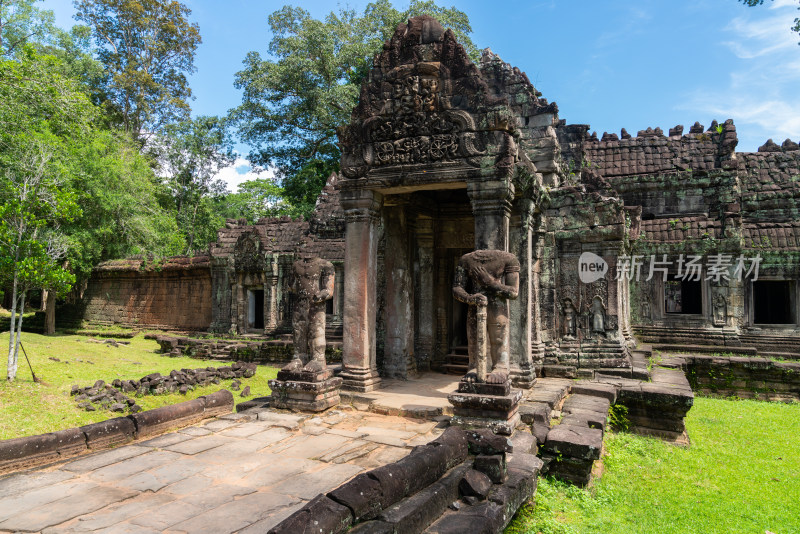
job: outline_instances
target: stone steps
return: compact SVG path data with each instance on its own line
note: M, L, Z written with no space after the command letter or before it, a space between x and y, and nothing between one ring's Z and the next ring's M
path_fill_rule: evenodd
M600 459L603 451L603 440L607 418L611 403L606 394L596 395L587 389L587 393L573 393L566 398L561 409L562 418L559 423L551 428L540 448L539 455L544 462L543 473L547 473L579 486L586 486L591 479L594 462Z
M467 373L469 362L468 346L453 346L450 353L445 356L445 362L441 367L443 371L449 374L463 375Z

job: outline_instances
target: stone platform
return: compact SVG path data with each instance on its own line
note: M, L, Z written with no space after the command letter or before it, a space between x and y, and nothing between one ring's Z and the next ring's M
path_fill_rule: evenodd
M432 372L420 374L412 380L386 379L382 380L380 389L365 393L342 390L340 394L342 404L349 404L357 409L385 415L425 418L429 419L434 417L453 414L453 407L448 400L448 396L457 390L460 377L456 376Z
M223 416L215 420L130 445L78 457L68 462L0 477L0 532L25 532L62 533L93 532L154 534L162 532L191 533L266 532L319 494L327 492L360 473L404 458L414 446L432 441L443 432L436 422L370 414L350 409L330 410L320 417L290 414L261 409Z
M303 412L322 412L339 404L340 400L339 390L342 384L342 378L334 377L331 368L321 372L295 371L288 371L282 370L278 372L277 379L268 381L271 391L270 406L277 408Z

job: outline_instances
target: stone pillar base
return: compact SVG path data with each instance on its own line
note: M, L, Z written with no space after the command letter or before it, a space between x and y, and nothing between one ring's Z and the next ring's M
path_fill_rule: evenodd
M511 386L523 389L530 389L536 384L536 372L533 366L525 368L520 368L512 367L510 373Z
M269 381L269 386L272 391L270 398L270 407L299 411L320 412L340 404L339 392L342 385L342 378L334 377L332 371L327 370L317 373L302 371L295 372L283 371L278 372L278 379Z
M359 392L369 392L380 388L381 378L375 369L359 369L347 368L338 375L343 380L342 385L343 389Z
M454 407L454 415L449 423L454 426L459 426L466 429L481 428L487 428L498 434L511 435L520 420L518 409L519 403L522 397L522 391L518 389L511 389L511 381L501 384L472 383L462 380L456 393L449 395L448 400Z

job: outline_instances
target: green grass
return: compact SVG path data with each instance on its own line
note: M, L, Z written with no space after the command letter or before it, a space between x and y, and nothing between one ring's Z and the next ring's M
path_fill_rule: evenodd
M704 398L697 398L686 420L692 447L686 449L669 445L657 440L628 434L607 434L604 476L589 490L578 489L550 479L540 480L535 507L530 503L521 509L507 530L507 534L536 533L744 533L763 534L767 531L778 534L800 533L800 405Z
M186 357L171 358L157 354L158 344L139 335L129 340L131 345L114 346L90 342L88 337L69 335L45 336L23 332L23 342L36 375L44 383L34 383L24 356L20 350L17 379L10 383L5 380L9 337L7 332L0 334L0 373L0 440L55 431L100 421L118 416L107 411L86 412L78 408L69 395L72 384L90 385L99 379L110 382L115 379L136 379L153 372L165 374L174 369L227 365L223 362L198 360ZM223 380L221 384L199 387L185 395L176 394L143 396L136 401L146 410L191 399L214 392L230 385L231 380ZM242 387L250 385L252 396L269 395L268 380L276 377L277 368L260 365L254 378L242 379ZM237 392L233 392L237 403L242 401ZM56 362L51 357L61 360Z

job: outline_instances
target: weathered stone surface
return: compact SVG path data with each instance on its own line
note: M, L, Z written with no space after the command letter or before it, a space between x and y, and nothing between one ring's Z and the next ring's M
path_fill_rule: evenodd
M382 504L383 500L381 486L377 480L366 473L363 473L335 489L327 494L329 498L349 508L354 516L354 521L364 521L377 517L383 509Z
M75 428L46 434L0 441L0 472L23 469L29 466L46 461L72 456L86 449L86 439L84 434L80 429Z
M134 414L130 416L136 424L137 436L143 437L160 433L169 428L193 422L202 419L205 408L205 402L203 398L199 398L194 400L184 402L174 405L170 405Z
M87 446L92 449L100 449L114 446L131 441L136 437L136 428L133 420L127 417L120 417L80 427L80 430L85 434Z
M269 384L271 391L270 406L297 411L303 411L320 412L338 405L340 401L339 391L342 384L342 379L337 377L318 382L308 382L292 381L270 380Z
M478 429L474 430L468 430L464 432L468 443L469 453L476 455L482 454L487 455L503 454L507 452L513 452L513 445L511 440L504 436L500 436L486 429Z
M493 484L501 484L505 481L507 474L507 467L505 454L500 454L490 455L480 454L475 458L474 465L474 469L487 475Z
M380 520L372 520L359 524L347 532L350 534L394 534L397 532L393 524Z
M233 410L233 397L232 393L223 389L211 394L198 398L203 400L204 406L204 416L214 416L223 415L229 413Z
M504 518L504 508L493 502L485 502L480 504L463 508L457 512L449 512L432 524L426 532L430 534L461 534L469 532L471 534L495 534L501 532L508 519Z
M602 447L603 432L599 429L578 427L574 426L563 426L559 425L550 430L546 440L542 447L543 450L553 454L560 454L567 457L576 458L587 460L596 460L600 458L600 454Z
M411 496L389 507L381 513L378 519L394 526L394 532L403 533L421 532L444 512L451 501L452 494L440 483L435 483L428 486Z
M610 404L615 404L617 397L617 387L611 384L607 384L593 381L577 381L572 387L572 393L575 394L586 395L607 398Z
M486 498L492 486L492 480L484 473L474 469L467 471L459 484L459 489L462 496L473 496L482 500Z
M352 524L353 516L348 508L335 502L324 495L319 495L294 514L273 528L269 530L269 534L292 534L317 532L323 534L338 534L346 532Z

